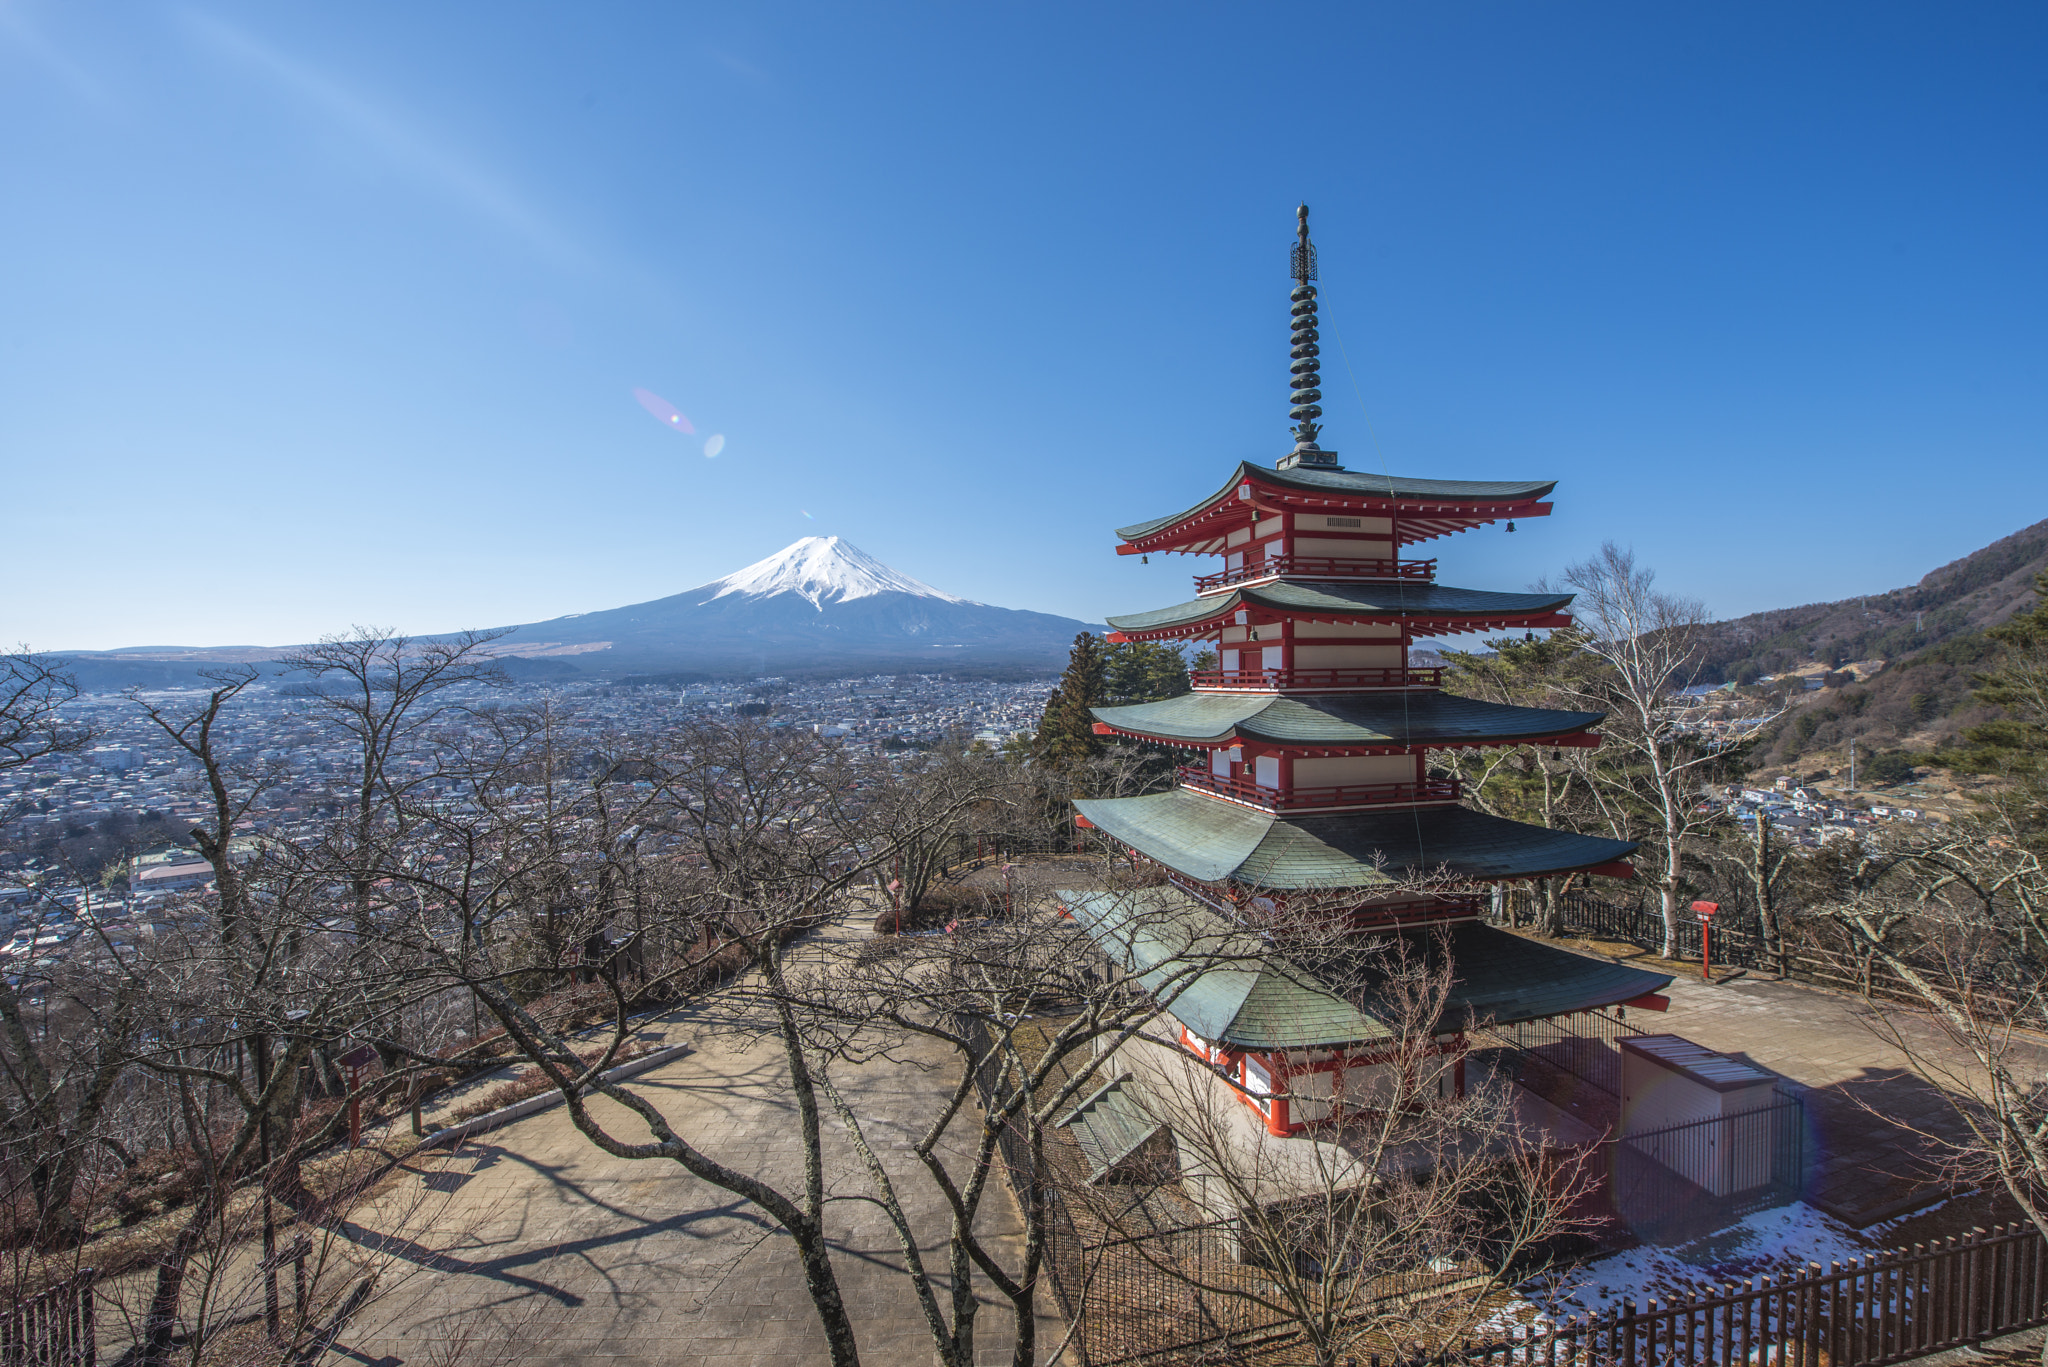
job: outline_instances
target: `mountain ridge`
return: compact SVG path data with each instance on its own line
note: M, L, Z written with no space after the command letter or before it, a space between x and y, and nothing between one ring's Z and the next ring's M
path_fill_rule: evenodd
M1707 683L1777 674L1809 662L1833 666L1861 660L1897 659L1994 626L2029 606L2035 597L2033 578L2048 566L2048 520L2040 521L1926 573L1916 584L1880 593L1752 613L1708 626L1699 678Z
M513 677L585 677L689 671L726 675L862 670L1020 669L1045 673L1059 668L1076 633L1104 628L1059 616L988 605L953 595L896 570L837 536L807 537L731 574L659 599L496 628L506 633L488 649ZM299 646L156 646L93 652L54 652L90 691L191 682L210 666L273 663Z
M1818 761L1841 769L1852 741L1858 745L1870 773L1910 774L1915 758L1954 745L1964 731L1999 714L1975 697L1974 678L1995 662L1999 648L1984 633L2031 605L2037 596L2034 577L2048 567L2048 522L2042 520L1931 571L1913 585L1879 594L1751 614L1709 627L1701 679L1765 683L1783 714L1758 737L1753 759L1760 770L1808 770ZM1816 664L1828 668L1817 691L1807 686Z

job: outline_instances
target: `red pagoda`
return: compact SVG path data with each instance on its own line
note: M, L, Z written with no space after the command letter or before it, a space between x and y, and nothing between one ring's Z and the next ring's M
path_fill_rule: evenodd
M1414 639L1566 626L1571 594L1476 591L1438 584L1435 560L1406 557L1407 548L1468 528L1547 515L1553 482L1436 481L1348 471L1320 445L1316 265L1303 206L1293 256L1291 381L1295 447L1272 468L1242 462L1214 493L1186 510L1121 529L1119 554L1179 553L1223 556L1222 570L1195 579L1196 597L1171 607L1109 619L1115 641L1198 641L1214 647L1220 668L1193 676L1193 691L1164 701L1094 709L1097 732L1188 749L1201 757L1167 793L1076 802L1080 822L1168 872L1171 889L1062 894L1068 909L1122 968L1155 989L1186 965L1189 944L1223 942L1252 902L1281 910L1298 898L1344 913L1360 935L1402 938L1422 961L1449 962L1453 982L1438 1025L1437 1048L1462 1060L1472 1028L1500 1029L1654 997L1670 978L1515 936L1478 921L1486 885L1582 872L1628 878L1634 844L1505 820L1463 806L1457 779L1430 771L1431 752L1511 746L1596 747L1602 714L1499 705L1443 692L1441 670L1409 665ZM1263 968L1234 963L1186 982L1167 1010L1176 1028L1129 1053L1140 1074L1162 1057L1195 1056L1276 1135L1298 1134L1384 1095L1388 1031L1370 999L1353 1005L1320 986L1313 970L1277 951Z
M1077 801L1083 822L1173 873L1177 884L1231 901L1308 889L1355 889L1359 924L1408 925L1476 917L1479 885L1580 872L1629 877L1633 844L1509 821L1461 806L1458 780L1430 772L1430 752L1507 746L1594 747L1602 714L1514 707L1444 693L1440 669L1409 666L1415 638L1566 626L1571 594L1492 592L1439 585L1435 559L1409 558L1407 548L1472 527L1549 515L1553 481L1485 482L1418 479L1349 471L1320 446L1316 265L1303 206L1293 256L1291 379L1295 447L1272 468L1242 462L1216 492L1186 510L1118 530L1120 554L1222 555L1222 570L1195 578L1196 597L1171 607L1109 619L1112 641L1196 641L1214 647L1220 668L1193 675L1193 692L1160 702L1094 709L1097 731L1197 751L1175 790L1150 796ZM1418 882L1453 890L1416 895Z

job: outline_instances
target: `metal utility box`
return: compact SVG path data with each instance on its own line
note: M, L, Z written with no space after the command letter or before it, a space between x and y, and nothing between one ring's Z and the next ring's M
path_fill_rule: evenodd
M1676 1035L1645 1035L1618 1040L1622 1055L1622 1138L1629 1148L1718 1197L1745 1190L1770 1180L1777 1121L1775 1110L1777 1076L1752 1064L1710 1050Z

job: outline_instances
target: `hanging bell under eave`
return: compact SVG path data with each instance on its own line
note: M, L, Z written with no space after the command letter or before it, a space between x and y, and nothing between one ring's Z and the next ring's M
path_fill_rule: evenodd
M1506 525L1506 532L1511 534L1515 532L1515 523L1511 520L1509 520Z
M1561 762L1561 750L1557 749L1552 750L1551 759L1553 763L1557 763Z
M1149 565L1149 554L1141 555L1141 564Z

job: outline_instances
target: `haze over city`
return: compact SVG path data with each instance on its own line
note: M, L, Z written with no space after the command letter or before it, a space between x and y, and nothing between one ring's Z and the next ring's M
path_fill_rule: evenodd
M610 608L701 585L808 535L839 535L946 594L1090 621L1180 592L1185 564L1107 559L1111 528L1163 512L1158 490L1286 452L1283 295L1293 205L1313 205L1324 283L1328 444L1355 470L1560 482L1556 518L1454 537L1441 551L1456 581L1526 583L1616 537L1720 615L1892 588L2039 518L2048 494L2043 336L2048 16L2030 6L1422 7L1252 11L1213 7L292 7L226 3L92 7L14 2L0 9L0 140L9 174L0 412L14 566L0 636L46 649L306 641L362 621L427 633Z

